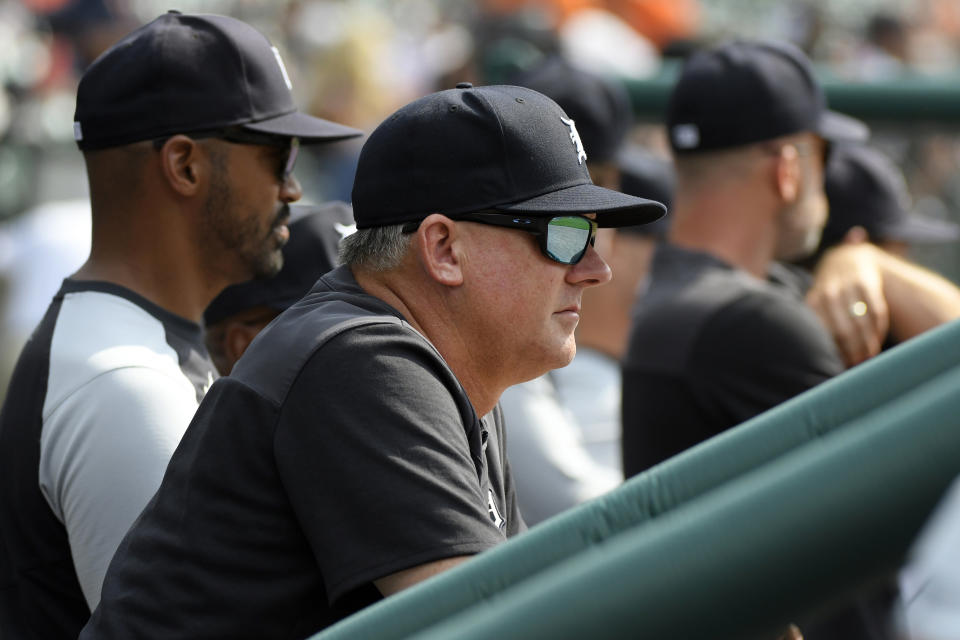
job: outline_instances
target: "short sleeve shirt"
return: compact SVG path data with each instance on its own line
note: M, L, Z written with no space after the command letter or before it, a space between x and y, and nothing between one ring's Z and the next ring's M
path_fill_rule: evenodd
M132 291L112 283L66 279L21 354L0 415L0 636L7 638L76 637L99 598L103 575L122 537L159 486L168 461L216 373L203 344L201 327L156 305Z
M432 344L388 305L364 292L344 266L322 277L306 297L282 314L257 337L231 374L213 385L173 458L161 488L121 546L107 575L101 605L81 637L304 638L379 598L373 580L428 562L486 550L523 529L507 464L500 410L478 418L459 382Z
M800 298L797 289L758 279L707 254L662 244L655 253L650 287L635 306L628 348L623 365L622 407L624 472L631 476L697 443L753 417L843 371L843 363L828 332Z

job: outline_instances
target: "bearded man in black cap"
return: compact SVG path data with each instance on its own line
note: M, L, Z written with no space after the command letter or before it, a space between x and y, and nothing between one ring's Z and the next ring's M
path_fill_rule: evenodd
M352 194L357 231L342 242L342 266L323 276L305 297L282 313L254 341L229 376L218 380L202 403L171 463L158 493L119 548L104 584L103 598L81 638L251 637L300 639L377 600L453 566L523 530L508 465L498 397L505 388L571 361L583 289L609 281L611 272L592 246L597 226L637 224L661 217L663 205L592 185L576 126L556 104L533 90L506 86L477 87L466 84L415 101L393 114L372 133L361 151Z
M79 83L74 133L87 165L92 207L92 247L88 261L64 283L19 359L0 419L0 533L4 545L0 557L0 636L7 638L75 638L99 600L103 575L118 543L158 486L172 453L216 373L203 344L200 324L204 308L228 284L278 272L282 263L281 248L287 238L287 206L301 197L300 185L291 173L299 144L335 141L359 135L358 131L297 112L280 54L259 31L233 18L168 13L125 37L92 64Z
M623 367L623 449L625 473L629 476L745 420L845 370L829 333L795 290L767 281L775 261L795 259L814 252L827 217L823 170L829 142L867 137L865 125L825 109L825 97L815 80L808 59L796 48L783 44L737 41L693 54L683 68L668 105L666 123L674 156L677 184L668 241L658 247L653 262L649 287L637 304Z

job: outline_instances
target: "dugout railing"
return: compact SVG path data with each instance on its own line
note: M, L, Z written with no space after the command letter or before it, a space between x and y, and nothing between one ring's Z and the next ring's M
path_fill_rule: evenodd
M556 517L457 568L369 608L314 636L314 640L345 638L483 638L500 637L683 638L709 629L710 638L749 638L834 603L896 569L937 499L960 469L960 430L954 426L960 413L960 323L952 323L914 339L636 477L609 494Z

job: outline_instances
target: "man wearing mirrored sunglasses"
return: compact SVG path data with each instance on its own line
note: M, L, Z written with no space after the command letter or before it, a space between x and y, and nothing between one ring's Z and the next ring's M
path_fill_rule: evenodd
M102 602L81 638L244 637L301 639L364 606L466 560L523 529L505 453L505 434L497 399L505 388L571 361L583 290L610 279L610 270L591 245L597 226L640 224L662 216L661 204L596 187L590 180L576 126L557 105L541 94L521 87L460 85L403 106L372 133L361 151L352 195L357 231L341 243L342 266L323 276L306 296L278 316L250 346L231 373L214 384L194 418L156 496L121 545L105 581Z
M288 76L277 51L256 29L231 18L168 13L128 35L94 62L79 83L74 129L89 174L92 217L92 247L87 263L65 281L20 357L0 419L0 535L4 547L0 554L0 636L7 638L75 638L98 602L103 575L123 535L159 485L165 466L216 373L203 344L200 323L205 306L228 284L274 274L280 269L289 205L302 195L292 171L299 144L336 141L360 132L298 112L293 103Z

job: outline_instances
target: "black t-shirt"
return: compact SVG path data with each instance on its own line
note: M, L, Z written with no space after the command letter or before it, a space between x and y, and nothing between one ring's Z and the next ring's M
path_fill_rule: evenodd
M452 556L479 553L523 529L507 464L499 407L479 420L457 379L436 350L390 306L364 292L344 267L322 277L306 297L282 314L257 337L230 376L214 383L173 458L160 489L118 550L105 581L101 603L81 638L304 638L379 598L373 580L411 567Z
M843 371L843 365L831 337L794 288L760 280L709 255L662 244L655 253L650 288L636 304L627 353L623 365L623 449L625 474L633 475L697 443L738 424Z

